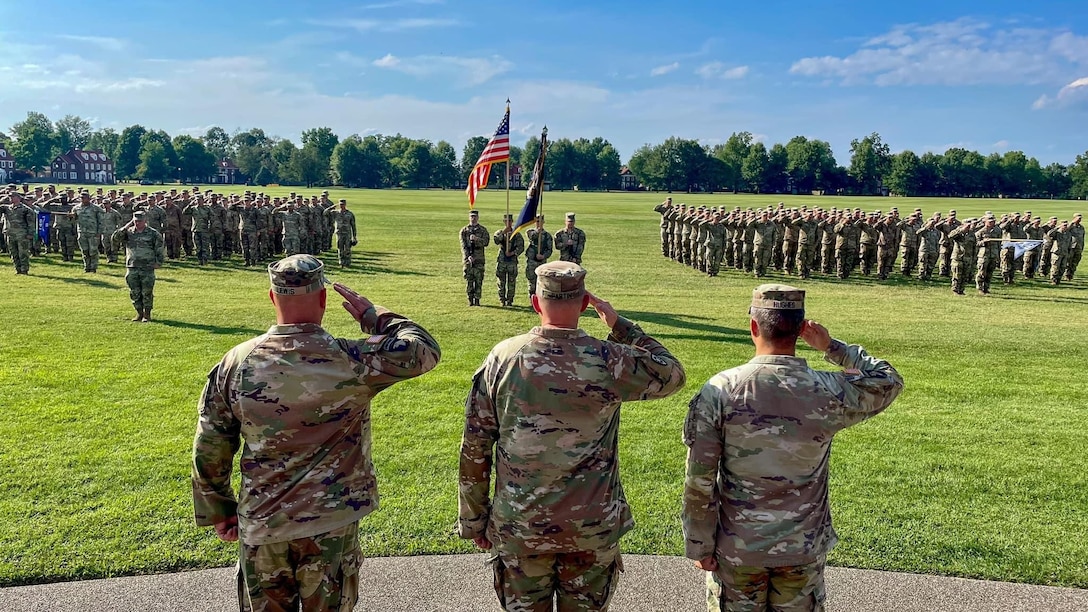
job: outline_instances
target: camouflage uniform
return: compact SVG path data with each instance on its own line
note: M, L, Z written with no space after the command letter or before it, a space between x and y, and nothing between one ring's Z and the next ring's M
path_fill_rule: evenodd
M248 203L241 207L234 206L239 218L239 234L244 262L246 266L256 265L258 261L258 242L259 212L257 208Z
M813 260L817 246L817 222L810 217L795 220L793 223L797 236L796 271L802 279L808 279L811 273ZM791 268L789 272L793 273L795 270Z
M834 232L836 236L835 242L836 270L838 278L845 280L856 265L857 253L855 246L860 237L860 229L852 218L839 222L835 227Z
M54 252L60 252L63 261L72 261L77 244L77 240L74 219L71 213L71 208L66 196L62 196L58 202L49 204L44 207L52 213L52 227Z
M891 273L894 266L898 241L898 230L893 219L889 217L886 217L877 222L876 228L879 234L877 241L878 277L882 280L886 280Z
M707 258L707 267L706 271L709 276L717 276L719 272L723 257L726 238L726 229L724 224L717 215L714 220L710 221L707 226L706 248Z
M1070 245L1066 263L1065 276L1066 280L1072 280L1078 266L1082 257L1085 243L1085 232L1082 222L1082 216L1078 214L1074 218L1073 222L1069 224L1068 230L1070 237Z
M682 387L686 379L681 364L661 345L632 322L620 317L606 340L595 339L579 329L540 326L496 345L475 375L468 398L460 460L459 535L467 539L486 537L493 546L496 593L504 610L523 612L552 609L552 597L558 598L558 610L606 610L622 567L618 551L619 539L635 525L620 482L617 449L621 402L667 397ZM541 299L582 299L584 269L566 262L553 262L538 269ZM495 471L495 496L491 498L492 463Z
M874 222L873 223L863 222L859 224L860 238L860 253L861 273L865 276L870 275L873 268L877 263L877 256L879 237L879 231Z
M371 455L370 403L373 396L397 382L418 376L432 369L441 357L437 343L420 325L380 307L370 307L361 317L362 340L334 338L317 323L275 324L265 334L234 347L211 371L199 403L199 420L194 442L192 479L196 523L201 526L221 524L237 516L240 543L239 602L241 610L297 610L301 602L303 610L352 610L357 598L359 555L357 521L378 507L376 476ZM311 256L293 256L269 266L273 292L279 296L303 294L323 289L322 262ZM230 482L234 456L241 444L241 486L237 500Z
M917 263L918 251L918 240L917 231L921 225L916 222L916 217L913 216L898 223L898 227L900 231L900 271L903 276L911 276Z
M516 281L518 270L518 257L525 249L524 237L519 233L514 233L510 230L498 230L494 235L493 240L497 248L496 271L498 297L502 306L512 306L516 289ZM512 215L504 215L504 222L507 217L512 221Z
M154 304L155 269L162 265L164 257L164 242L161 234L149 226L145 226L142 231L137 231L135 227L127 225L116 230L111 237L117 248L124 248L126 253L126 283L130 291L130 298L140 320L149 321ZM142 218L143 214L138 212L136 219Z
M282 207L275 210L275 217L282 226L282 240L285 254L289 256L303 253L302 228L302 216L300 212L290 207Z
M192 220L191 229L194 245L194 250L196 254L200 265L205 265L209 259L209 241L211 217L210 208L202 203L196 203L187 207L185 211L190 215Z
M917 231L918 247L918 280L928 281L931 277L937 263L942 235L933 223L929 222Z
M689 404L682 441L689 447L684 497L683 522L686 556L694 560L717 559L718 569L708 577L708 611L824 610L823 568L825 556L838 541L831 520L828 491L831 442L837 432L882 412L902 390L903 380L889 363L869 356L862 347L832 340L824 359L845 369L840 373L812 370L804 359L790 354L758 355L744 365L720 372L709 380ZM803 310L804 291L784 285L763 285L754 291L753 308Z
M1023 255L1022 270L1025 278L1032 279L1038 269L1040 249L1037 247L1026 251ZM1043 240L1044 228L1037 223L1033 223L1024 227L1023 230L1026 238L1033 240ZM1037 217L1034 221L1038 221Z
M0 204L0 222L2 226L11 259L17 274L28 274L29 268L30 245L36 226L36 218L32 209L23 203L10 203Z
M98 250L102 236L101 225L103 211L99 206L89 203L80 203L73 207L72 212L75 218L79 246L82 256L85 272L97 272L99 255Z
M671 198L667 201L655 206L654 211L661 215L660 226L661 247L663 256L669 257L671 252L671 242L672 234L670 224L669 214L672 210L671 205Z
M529 297L535 294L537 281L536 269L548 261L553 253L553 239L550 233L543 229L538 230L534 228L527 231L526 250L525 249L526 263L525 273L527 280Z
M952 265L951 261L954 245L949 234L962 223L955 217L957 211L953 210L949 212L949 217L937 225L937 229L942 233L940 244L938 275L946 278L952 274Z
M351 265L351 248L357 244L357 229L354 215L349 209L340 210L333 208L325 212L329 223L333 224L335 228L336 242L340 267L347 267ZM346 204L346 199L340 202Z
M978 247L976 283L977 290L983 294L988 294L990 287L993 273L996 269L1001 247L1001 238L1002 230L995 226L990 228L984 227L976 232Z
M560 261L572 262L580 265L581 263L586 241L586 236L583 230L574 226L571 230L564 229L559 231L554 235L554 242L560 253ZM567 213L567 220L574 221L575 218L573 213ZM690 262L690 240L686 240L688 255ZM688 227L690 231L690 225L684 225Z
M822 232L820 257L821 265L820 269L825 274L832 274L835 270L835 249L836 235L834 229L837 223L836 219L832 217L820 222L817 229Z
M755 277L759 278L765 275L768 267L772 262L775 243L776 224L770 220L760 220L749 225L753 230L753 266Z
M171 259L178 259L182 251L182 242L183 224L181 209L172 200L168 200L163 210L165 214L165 220L163 234L164 241L166 246L167 256Z
M101 247L109 263L117 263L117 249L112 238L115 231L122 226L121 219L121 214L115 209L111 207L103 210L101 225L102 236L101 239Z
M1002 245L1001 254L1001 263L1002 279L1005 284L1013 284L1015 277L1016 268L1015 257L1015 248L1011 246L1007 248ZM1014 217L998 225L1003 230L1002 237L1002 241L1021 239L1026 237L1020 226L1020 224Z
M181 210L181 234L182 246L187 257L193 256L194 252L194 242L191 230L192 226L192 219L191 214L188 210L188 202L183 200L183 202L179 207Z
M460 239L464 277L466 281L466 292L470 306L478 306L482 293L482 285L485 265L484 252L490 241L488 230L483 225L470 223L460 230ZM470 218L478 218L478 214L475 210L470 213Z
M1050 271L1050 282L1055 285L1059 284L1062 278L1065 274L1072 239L1066 222L1062 222L1060 226L1049 231L1048 234L1052 241L1050 255L1051 262Z
M225 210L217 199L209 206L210 218L210 227L211 259L218 260L230 256L225 250L225 242L224 238L225 230Z
M953 241L953 247L951 256L952 292L963 296L965 284L971 277L971 272L977 256L978 245L973 222L964 222L950 231L948 235L949 239Z

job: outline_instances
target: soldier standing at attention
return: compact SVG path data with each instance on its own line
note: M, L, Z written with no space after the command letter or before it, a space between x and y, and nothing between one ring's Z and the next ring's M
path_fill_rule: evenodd
M10 190L5 203L0 204L0 224L4 233L9 254L17 274L27 275L29 271L30 245L36 228L36 215L30 207L22 203L22 196L16 191Z
M524 238L520 233L514 234L512 226L513 216L509 214L503 214L504 228L496 232L494 236L494 242L498 249L496 271L498 295L502 306L512 306L516 287L516 280L518 268L518 257L525 249Z
M900 272L902 276L909 277L917 264L918 256L918 237L917 232L921 225L921 214L917 208L912 214L897 224L900 232Z
M606 610L622 569L618 540L635 525L619 479L617 448L621 402L667 397L685 385L685 372L678 360L634 323L618 315L611 305L584 290L585 269L571 262L552 262L538 268L538 288L531 305L540 315L540 326L495 345L474 378L468 397L460 461L459 535L493 554L494 583L501 606L507 611L551 610L555 598L558 611ZM577 327L581 313L591 304L610 331L607 341L593 338ZM491 499L493 466L495 486Z
M161 234L156 230L147 226L144 211L135 211L132 221L112 233L112 240L126 251L126 282L130 291L130 298L137 313L132 322L150 322L154 298L155 270L163 265L164 255L164 242Z
M422 327L373 303L343 285L334 285L350 315L360 323L363 340L335 338L321 327L327 300L322 261L310 255L294 255L269 265L270 297L276 312L276 324L265 334L236 346L212 369L199 402L199 417L193 447L192 481L196 524L213 527L221 541L240 541L239 610L319 610L351 612L358 598L360 556L357 521L378 507L376 477L371 454L371 399L384 389L433 369L440 357L439 345ZM234 455L241 445L242 486L236 499L231 482Z
M347 199L339 199L339 210L331 208L324 213L329 222L334 225L336 238L336 245L338 252L340 268L345 268L351 266L351 248L357 244L357 231L355 218L352 212L347 209Z
M530 301L536 292L537 278L536 271L539 266L547 262L553 253L553 239L551 234L544 229L544 215L536 215L536 227L527 231L526 262L525 272L528 284L528 293Z
M1070 249L1066 260L1065 279L1071 282L1082 257L1085 243L1085 231L1082 222L1082 214L1077 213L1067 227L1070 238Z
M102 236L101 225L103 210L90 201L90 194L83 191L80 195L80 203L73 207L72 212L75 218L78 242L82 256L84 268L84 272L97 273L99 255L98 249Z
M565 228L555 234L555 243L560 251L560 261L572 262L580 265L586 241L586 234L579 228L575 227L575 213L569 211L565 216ZM689 259L684 262L690 262L690 252L688 252ZM690 225L685 224L686 227L690 230ZM685 235L685 239L689 236Z
M672 233L668 216L672 209L672 198L668 197L660 204L654 207L654 211L661 215L660 230L662 254L666 257L670 257L671 247L671 241Z
M167 255L170 259L178 259L182 251L182 232L183 230L181 209L176 203L173 194L165 200L165 205L163 209L165 216L163 236L166 245Z
M210 245L209 240L211 217L210 209L205 203L203 196L197 194L193 204L184 209L191 217L191 232L193 237L194 249L197 256L199 265L206 265L208 261Z
M688 452L683 511L686 556L707 572L708 610L824 610L824 572L826 556L838 540L832 525L828 491L831 446L835 433L886 410L902 389L904 380L888 362L870 356L862 347L832 339L825 327L804 318L804 291L786 285L763 285L754 290L750 312L750 329L756 355L749 363L714 375L691 401L682 436ZM843 371L838 373L813 370L795 352L799 337Z
M486 228L478 223L479 212L473 209L469 213L469 224L460 230L460 239L463 267L463 272L467 287L466 289L469 306L479 306L482 293L482 283L484 275L485 256L484 252L490 241L490 237Z

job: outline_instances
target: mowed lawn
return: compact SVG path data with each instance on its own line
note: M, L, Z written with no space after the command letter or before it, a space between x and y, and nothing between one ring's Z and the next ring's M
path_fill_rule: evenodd
M933 281L817 278L798 284L808 291L808 313L844 341L860 343L899 368L907 387L887 413L839 435L833 453L832 505L841 542L829 559L834 565L1088 587L1088 426L1086 271L1057 288L1036 280L1007 287L997 282L990 297L952 295L945 278ZM229 565L237 549L193 525L189 471L197 399L209 368L233 345L263 331L273 322L264 270L242 268L237 258L201 268L190 262L170 262L159 272L153 324L133 324L121 265L103 265L96 276L54 255L33 258L30 277L17 276L5 261L0 321L0 586ZM363 547L367 556L463 553L473 549L455 536L458 450L469 378L495 343L536 324L521 288L514 310L497 307L491 248L482 308L467 308L456 232L467 221L465 196L461 192L351 191L331 193L348 198L362 230L353 268L329 275L427 327L442 344L442 361L433 372L382 393L373 404L375 457L380 476L381 508L362 522ZM680 514L685 452L679 436L688 400L711 374L751 357L746 311L755 279L732 270L712 279L660 256L656 205L664 194L546 193L543 206L553 233L569 209L587 233L587 286L664 343L686 365L688 386L670 399L624 405L621 437L622 476L638 525L623 543L631 553L683 554ZM890 209L958 210L960 216L1029 209L1044 217L1084 210L1084 202L799 197L674 194L677 202L733 207L778 203ZM482 223L494 233L506 205L502 192L488 190L478 202ZM360 332L332 298L325 326L336 335L357 336ZM597 317L586 315L582 325L592 335L607 333ZM800 355L829 368L806 347ZM524 194L512 194L515 214ZM772 273L770 281L795 279Z

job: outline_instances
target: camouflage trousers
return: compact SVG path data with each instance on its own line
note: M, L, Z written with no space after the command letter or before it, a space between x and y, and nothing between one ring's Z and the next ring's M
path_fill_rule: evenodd
M969 259L959 258L961 259L954 259L951 264L952 285L952 291L957 294L963 294L965 285L971 277L972 271L971 263Z
M981 293L989 293L992 276L997 266L997 259L980 255L977 262L976 287Z
M877 262L877 245L874 243L864 243L860 245L860 255L861 271L863 275L868 276Z
M809 279L812 269L813 259L815 254L815 250L814 246L807 243L803 243L798 245L796 256L796 262L797 272L802 279Z
M825 557L821 556L816 562L804 565L767 568L740 566L720 566L716 572L707 572L707 608L709 612L762 612L770 610L777 612L824 612L826 594L824 582Z
M256 232L248 231L250 232L241 232L240 236L242 249L242 253L245 265L253 265L257 263L258 259L258 240Z
M501 304L512 304L516 288L516 281L518 273L518 263L515 259L514 261L504 262L500 261L496 263L496 268L495 275L497 280L496 284L499 300Z
M920 250L918 254L918 274L917 279L927 281L931 278L938 259L938 252L933 251Z
M10 234L6 234L6 240L11 259L17 273L22 274L27 274L29 269L30 247L30 239L26 236Z
M336 236L336 245L338 253L339 264L343 267L347 267L351 265L351 259L352 237L346 234L341 234Z
M239 609L244 612L293 612L300 609L307 612L351 612L357 602L359 586L359 569L362 559L358 541L358 522L321 535L283 542L253 546L241 545L238 578Z
M671 253L671 246L672 232L665 228L662 228L660 233L662 253L664 257L670 257Z
M58 231L56 243L64 261L72 261L77 243L77 236L74 230L63 229Z
M735 269L740 270L744 268L744 251L745 249L743 241L737 241L732 244L733 255L732 258L732 264Z
M843 279L847 278L857 264L857 251L850 249L837 249L836 256L836 273L839 279Z
M1072 249L1067 257L1065 264L1065 276L1066 280L1072 280L1078 266L1082 257L1083 249L1081 248L1075 248L1077 249Z
M297 235L285 233L282 238L284 250L284 253L288 256L299 254L301 253L301 242L297 236Z
M1025 252L1023 256L1022 265L1022 269L1024 277L1029 279L1033 278L1037 270L1039 261L1037 248Z
M194 244L192 232L183 230L181 233L182 242L182 246L187 257L193 256L194 250Z
M208 232L198 231L192 232L194 244L194 250L200 264L202 265L208 263L210 252L210 241Z
M900 254L901 260L900 273L904 276L910 276L913 272L917 262L918 251L916 246L904 245L900 245Z
M117 263L117 250L112 241L112 232L110 233L104 233L100 241L100 249L105 256L108 263Z
M170 259L176 259L180 257L182 242L181 235L182 233L179 228L167 228L163 234L164 244L167 255Z
M82 257L84 267L84 271L89 272L97 271L99 255L98 250L100 239L99 234L80 233L78 236L78 242Z
M125 279L130 292L130 298L135 309L140 312L152 310L154 298L153 294L156 277L154 269L148 268L127 268Z
M1053 284L1059 284L1066 270L1068 258L1067 254L1064 252L1052 252L1050 255L1051 264L1050 269L1050 282Z
M784 266L785 256L784 240L778 240L773 243L772 259L775 270L782 271Z
M833 242L821 244L821 271L826 274L831 274L835 272L836 260L836 250Z
M1001 265L1002 279L1006 284L1010 284L1014 282L1016 268L1015 267L1015 250L1010 248L1010 249L1001 249Z
M719 272L724 253L723 249L721 245L711 245L707 247L707 254L706 271L709 275L716 276Z
M755 244L753 250L753 267L755 275L758 278L765 275L768 267L772 264L774 246L772 242L769 244Z
M623 567L618 545L602 551L584 551L568 553L516 556L499 554L489 560L494 569L494 587L502 609L508 612L570 612L607 611Z
M213 229L210 233L211 254L211 258L215 260L221 259L224 255L224 237L222 229Z
M942 243L940 249L938 274L945 277L950 276L952 269L952 265L951 260L953 248L952 243Z
M482 285L484 274L484 268L482 264L480 265L465 265L463 274L466 281L466 292L470 301L478 301L482 294Z
M878 275L881 280L886 280L893 270L896 255L896 251L894 247L888 246L878 246L877 252L878 268Z
M527 261L525 271L528 287L528 294L531 298L535 294L536 290L537 277L536 270L539 266L547 262Z

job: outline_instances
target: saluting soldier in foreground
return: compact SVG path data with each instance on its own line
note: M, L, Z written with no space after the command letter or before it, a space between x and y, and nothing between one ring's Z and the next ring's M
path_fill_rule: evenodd
M294 255L269 265L270 296L278 321L267 333L234 347L211 371L199 403L199 420L194 441L192 478L196 523L201 526L213 526L220 540L240 541L239 610L313 610L350 612L358 599L360 556L357 521L378 507L376 477L371 452L371 399L385 388L433 369L441 357L438 344L419 324L376 305L345 286L334 285L350 315L361 325L362 340L335 338L321 327L327 301L322 261L311 255ZM241 447L242 485L237 499L230 482L235 453Z
M118 249L124 247L126 255L126 282L130 291L130 298L137 313L132 322L150 322L154 301L155 270L164 263L164 240L160 233L146 224L144 211L136 211L131 221L113 233L112 239Z
M754 290L750 311L750 332L757 354L747 364L715 374L691 401L682 436L688 451L683 513L686 556L707 573L708 611L824 610L824 572L826 556L838 541L831 522L829 499L829 470L832 439L837 432L880 413L891 404L903 387L903 379L888 362L870 356L862 347L832 339L825 327L805 319L804 291L785 285L762 285ZM795 356L799 337L844 371L836 373L810 369L805 359Z

